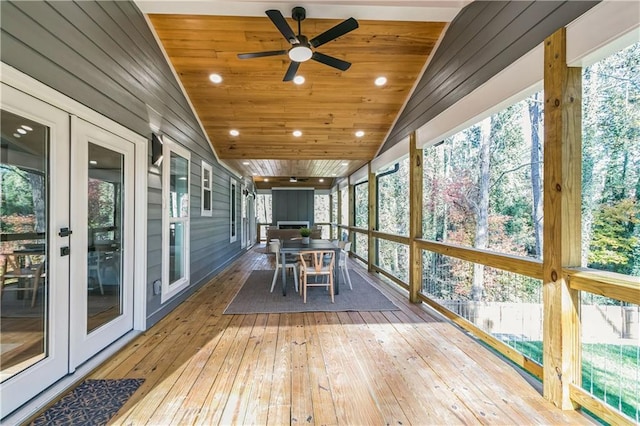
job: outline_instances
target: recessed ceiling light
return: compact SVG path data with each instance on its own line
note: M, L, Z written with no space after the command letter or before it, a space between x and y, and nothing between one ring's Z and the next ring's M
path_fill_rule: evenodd
M219 74L213 73L209 76L210 81L216 84L220 83L222 82L222 78Z
M321 182L324 182L324 180L325 179L321 178L320 177L319 182L323 183Z
M300 85L304 83L305 82L305 78L303 76L299 75L295 77L294 76L293 82L298 85Z
M355 136L359 138L364 136L365 132L361 130L355 132Z
M248 165L251 163L247 161L243 161L242 165L243 164L244 165Z
M268 178L264 178L264 181L267 182L270 180Z
M92 165L97 165L97 161L95 160L91 160L88 162Z
M232 136L237 136L239 135L239 131L235 129L233 129L229 131L229 134Z
M387 80L387 78L383 76L376 78L375 83L376 86L382 86L386 84Z
M332 176L337 176L337 174L335 173L333 173Z
M18 133L14 133L13 136L17 138L19 138L22 136Z
M298 137L302 136L302 132L298 130L293 131L292 133L294 137Z
M27 131L21 128L19 128L16 130L19 134L23 135L27 133Z
M343 166L347 166L350 164L347 162L342 162L341 165Z
M257 176L258 174L255 172L252 173L253 176Z
M21 125L21 129L22 128L27 131L32 131L33 129L32 127L25 125Z

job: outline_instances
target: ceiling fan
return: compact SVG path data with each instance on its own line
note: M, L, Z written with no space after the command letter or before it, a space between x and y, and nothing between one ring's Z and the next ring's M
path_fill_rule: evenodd
M318 47L352 31L358 28L358 21L352 17L340 23L310 40L306 36L301 33L301 23L306 17L306 10L302 7L294 7L292 11L292 18L298 22L298 34L296 35L287 22L282 14L279 10L267 10L266 14L288 42L293 46L289 50L268 51L238 54L238 59L247 59L288 54L291 62L282 81L289 81L293 80L301 63L311 59L345 72L351 65L351 63L313 50Z
M308 181L308 178L303 178L292 176L291 176L289 180L290 183L304 182Z

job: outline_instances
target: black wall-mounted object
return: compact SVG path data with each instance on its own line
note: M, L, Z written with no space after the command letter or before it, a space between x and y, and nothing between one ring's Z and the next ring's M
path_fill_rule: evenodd
M152 132L151 142L152 148L152 164L159 167L162 162L163 158L163 143L160 136L159 136Z

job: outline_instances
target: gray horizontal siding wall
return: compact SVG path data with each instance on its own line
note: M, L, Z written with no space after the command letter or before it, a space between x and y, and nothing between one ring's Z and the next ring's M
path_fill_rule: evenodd
M150 139L152 125L158 126L160 132L191 151L191 285L184 293L163 306L158 295L153 295L152 282L161 278L162 187L160 171L151 165L148 174L148 221L147 300L148 325L155 323L222 268L242 253L239 243L229 244L229 182L231 175L217 163L208 143L143 16L134 4L128 1L51 1L4 1L0 2L1 24L0 58L4 62L141 135ZM200 217L200 176L202 159L213 166L213 217Z
M598 1L490 1L477 0L465 7L451 23L438 48L384 144L380 152L384 152L477 88L533 48L558 29L565 26L598 3Z
M312 190L273 190L272 191L272 220L274 225L279 221L309 221L311 227L314 223L314 196L315 192Z

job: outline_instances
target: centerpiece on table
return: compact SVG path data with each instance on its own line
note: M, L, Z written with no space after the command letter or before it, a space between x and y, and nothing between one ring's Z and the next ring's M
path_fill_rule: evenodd
M305 244L309 244L310 237L311 233L312 232L310 228L302 227L304 228L300 228L300 234L302 238L302 243Z

